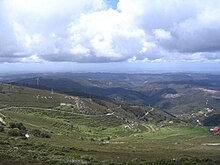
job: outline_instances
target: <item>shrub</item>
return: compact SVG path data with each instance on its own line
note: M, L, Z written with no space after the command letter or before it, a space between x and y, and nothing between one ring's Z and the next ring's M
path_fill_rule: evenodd
M18 128L20 130L26 130L26 127L22 124L24 123L16 123L10 122L9 125L10 128Z
M32 134L37 137L39 137L41 133L41 131L37 129L35 129L31 131L31 135Z
M0 124L0 132L3 132L4 130L4 126Z
M92 141L95 141L95 139L93 138L89 139Z
M50 138L50 135L46 133L41 133L40 136L42 138Z
M11 129L13 130L9 130L8 133L9 136L25 136L26 132L27 131L16 129Z
M50 138L50 135L46 133L44 133L37 129L35 129L31 131L31 135L32 133L35 137L46 138Z

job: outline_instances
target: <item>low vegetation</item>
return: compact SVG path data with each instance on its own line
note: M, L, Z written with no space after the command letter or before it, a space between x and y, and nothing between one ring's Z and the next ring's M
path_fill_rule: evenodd
M135 164L175 165L180 164L184 165L193 164L216 165L220 163L219 153L220 149L218 144L220 136L209 132L210 127L194 125L184 122L166 112L160 113L159 109L143 106L120 105L106 101L101 101L100 105L91 99L82 98L80 103L85 107L85 111L78 109L72 96L55 93L51 94L50 91L40 90L22 87L22 93L19 86L13 88L17 90L15 102L10 105L10 97L15 95L5 89L12 89L7 86L3 88L4 94L0 94L1 105L0 112L4 119L5 125L0 125L3 129L0 133L0 164L49 164L53 165L68 164L126 164L130 165ZM25 97L27 102L23 104L20 99L21 95ZM39 95L43 96L42 100L35 98ZM70 106L65 104L59 105L64 102L72 105ZM54 99L44 99L52 97ZM94 112L89 111L94 110Z

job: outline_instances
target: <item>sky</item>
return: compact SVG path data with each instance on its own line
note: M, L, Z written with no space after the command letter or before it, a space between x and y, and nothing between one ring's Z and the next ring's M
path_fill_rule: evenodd
M185 71L218 72L220 69L220 0L102 0L82 0L78 1L74 0L0 0L0 72L23 72L72 71L85 72L89 71L100 72L136 72L159 71Z

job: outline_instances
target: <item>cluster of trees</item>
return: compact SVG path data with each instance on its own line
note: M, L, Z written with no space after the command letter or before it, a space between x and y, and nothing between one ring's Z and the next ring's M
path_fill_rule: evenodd
M26 133L27 135L27 130L25 126L24 127L23 123L18 123L13 122L9 123L9 128L12 128L8 131L8 135L11 136L20 136L25 137ZM41 131L37 129L32 129L30 133L36 137L45 138L50 138L50 135L46 133L42 132ZM0 133L1 131L1 125L0 127ZM3 128L2 128L3 130L5 129Z
M11 136L20 136L24 137L26 135L26 131L21 130L17 129L12 129L8 131L8 135Z
M22 124L24 123L15 123L11 122L10 124L9 122L9 128L18 128L20 130L26 130L26 127Z
M41 130L35 129L31 131L31 134L35 136L35 137L46 138L50 138L50 135L46 133L39 131Z
M26 133L27 133L26 128L23 124L24 123L16 123L13 122L9 123L9 128L13 128L12 129L8 131L8 135L11 136L20 136L25 137Z

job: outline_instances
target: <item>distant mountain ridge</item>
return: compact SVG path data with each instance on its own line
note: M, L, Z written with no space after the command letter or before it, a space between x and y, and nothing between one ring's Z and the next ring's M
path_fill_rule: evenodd
M37 77L31 77L18 79L13 81L14 84L21 85L50 90L53 89L56 91L88 98L93 98L112 101L118 104L137 105L143 105L147 106L149 105L156 108L170 113L183 119L186 119L196 124L197 119L198 120L202 121L215 114L220 114L220 92L220 75L204 74L189 74L185 73L163 74L109 74L104 73L70 74L60 74L48 75L44 75ZM207 108L213 109L213 112L207 112ZM38 77L40 80L39 85L36 81Z

